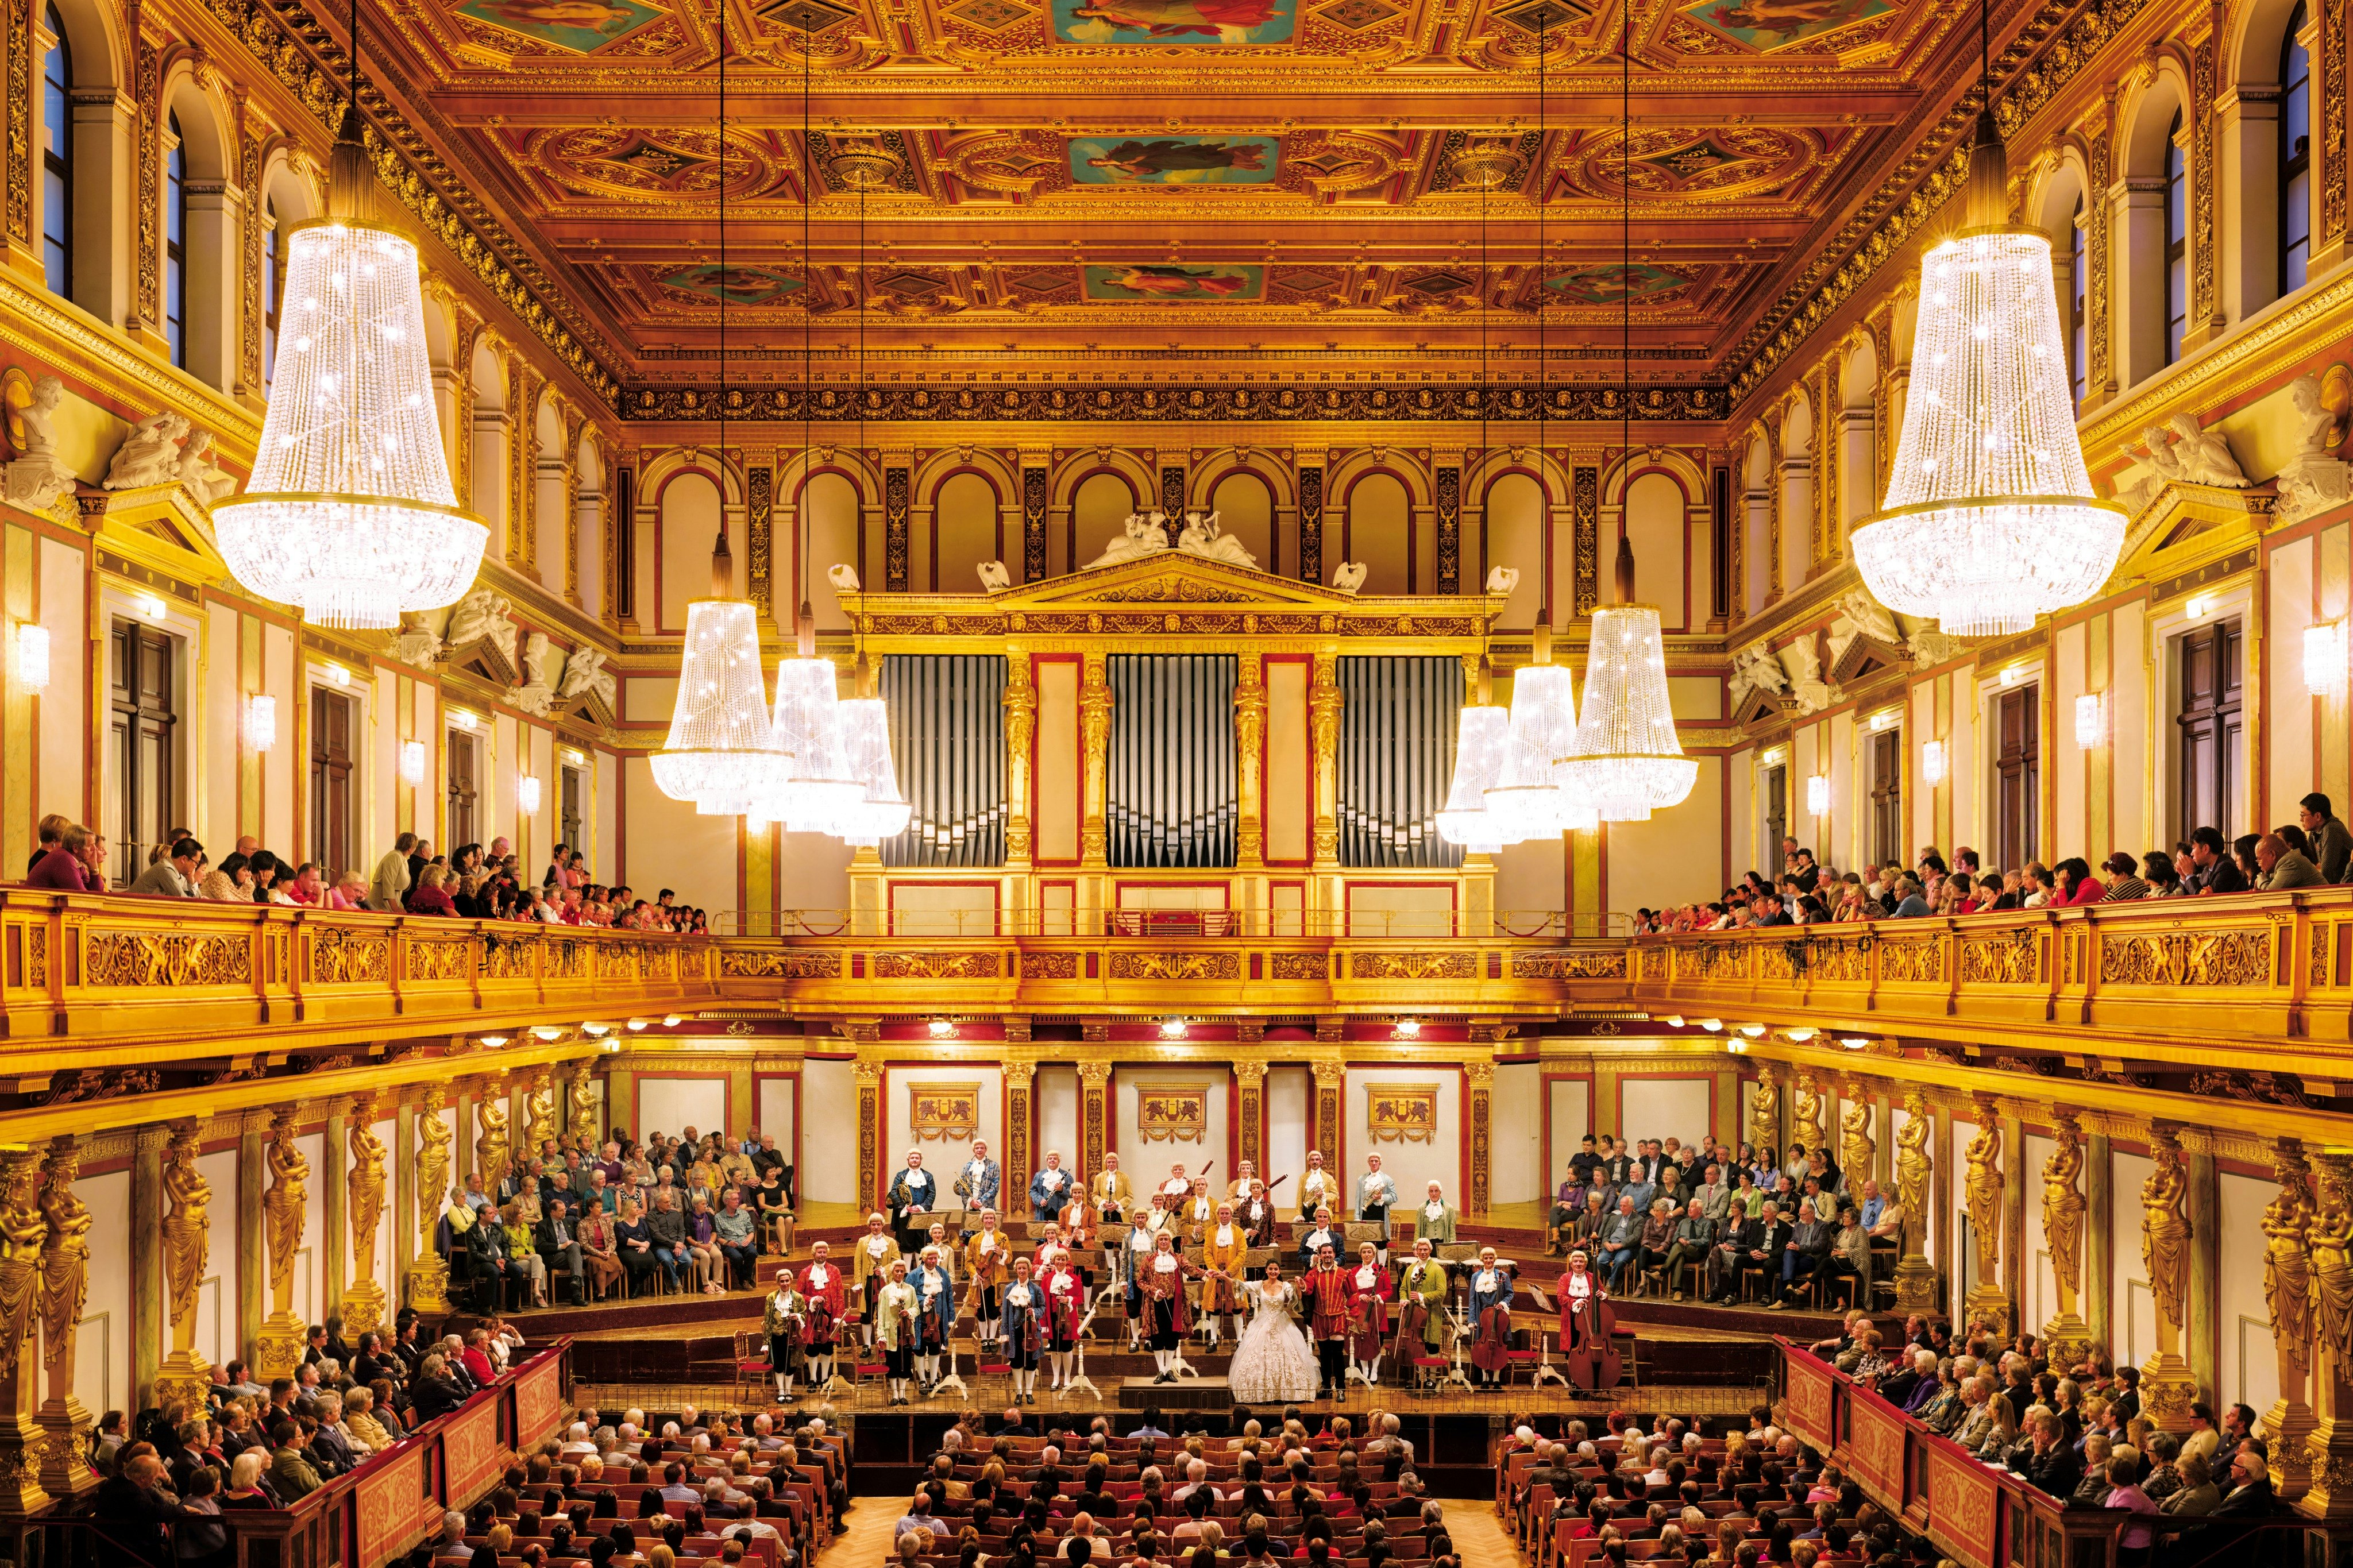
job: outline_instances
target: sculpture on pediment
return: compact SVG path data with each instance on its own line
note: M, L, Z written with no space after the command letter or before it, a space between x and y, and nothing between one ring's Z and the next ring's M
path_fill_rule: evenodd
M1788 677L1778 658L1763 643L1734 651L1728 687L1728 700L1736 704L1751 689L1778 695L1788 689Z
M1903 640L1892 613L1866 590L1859 588L1849 592L1837 602L1839 609L1861 634L1880 642L1893 646L1900 645Z
M103 487L110 490L139 489L168 483L179 475L182 440L189 432L189 423L184 416L165 409L149 415L133 425L111 459Z
M235 491L237 480L218 468L214 458L215 436L208 430L192 430L182 447L177 472L181 484L207 507Z
M544 717L550 711L555 694L548 675L548 664L553 653L550 639L543 631L533 630L524 643L523 661L526 678L522 684L510 689L507 699L513 707L534 716Z
M30 400L16 411L24 434L18 457L0 469L0 483L9 502L44 512L60 497L71 493L77 482L75 474L57 457L54 416L65 392L58 377L47 374L33 384Z
M2317 375L2306 374L2289 387L2295 451L2276 474L2277 517L2283 522L2299 520L2345 501L2353 492L2353 467L2334 455L2345 437L2345 425L2338 412L2326 405L2322 383Z
M1003 561L987 561L977 563L977 575L985 592L993 593L1010 587L1009 574Z
M2148 460L2163 479L2224 489L2244 489L2250 484L2221 433L2202 428L2193 415L2185 411L2174 414L2164 425L2145 429L2142 441Z
M1790 696L1796 699L1800 713L1810 713L1827 708L1835 699L1833 689L1822 679L1820 655L1809 634L1779 651L1779 661L1788 677Z
M1499 565L1491 568L1484 584L1484 593L1493 596L1506 596L1514 592L1521 579L1521 572L1515 567Z
M595 647L582 647L573 650L567 658L556 694L558 702L568 702L586 694L598 695L610 707L617 700L616 678L607 669L607 656Z
M1912 632L1905 645L1912 654L1915 666L1927 667L1943 663L1957 656L1962 647L1958 639L1929 625Z
M1333 588L1345 593L1355 594L1360 590L1368 571L1364 563L1338 563L1334 574Z
M838 593L857 593L860 591L860 582L853 567L848 563L836 563L828 569L828 581Z
M511 662L515 656L518 630L511 617L512 603L493 588L482 587L471 591L459 602L449 621L446 640L450 647L460 647L485 638L496 646Z
M400 625L395 639L394 655L401 662L418 668L429 668L438 661L442 651L441 638L433 629L425 612L409 611L402 613Z
M1086 569L1112 565L1147 557L1171 549L1166 531L1164 514L1155 511L1147 518L1132 512L1124 520L1122 534L1113 537L1102 553L1085 565Z
M1214 510L1205 516L1196 510L1186 512L1186 522L1178 536L1176 547L1180 552L1255 569L1259 566L1256 557L1245 549L1235 536L1221 531L1219 523L1220 513Z

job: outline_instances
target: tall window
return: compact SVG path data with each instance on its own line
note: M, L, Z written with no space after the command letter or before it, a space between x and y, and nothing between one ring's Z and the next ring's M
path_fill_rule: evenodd
M263 371L265 390L274 375L274 361L282 295L286 240L274 209L274 203L266 205L263 218L265 228L262 284L263 310Z
M177 811L174 760L176 748L175 639L157 626L126 617L111 623L110 665L110 741L115 792L113 816L115 839L109 860L118 880L127 880L146 868L148 849L168 833Z
M2278 287L2282 296L2302 287L2306 279L2309 252L2310 184L2309 59L2298 38L2306 23L2307 6L2299 3L2288 18L2280 67L2282 95L2278 121L2280 139L2278 156L2281 243Z
M2234 619L2195 628L2181 637L2177 724L2179 769L2176 838L2186 840L2196 826L2212 826L2228 839L2236 835L2232 806L2243 753L2242 637L2241 624Z
M1892 729L1871 734L1871 853L1873 865L1902 864L1905 858L1902 783L1905 756L1902 731Z
M50 291L63 297L70 296L72 156L69 90L72 68L62 22L54 5L46 10L44 25L56 40L45 56L43 90L44 147L43 151L42 230L45 283Z
M2026 685L2000 692L1996 710L1997 855L2003 868L2020 868L2035 856L2039 826L2040 778L2039 739L2039 686Z
M353 705L353 699L322 687L313 689L311 717L310 838L309 859L317 862L329 880L353 867L352 802Z
M2164 363L2170 364L2179 360L2187 316L2189 284L2185 154L2180 141L2184 117L2177 110L2168 129L2165 151L2166 202L2165 300L2166 321Z
M2070 238L2071 258L2068 347L2071 385L2076 407L2080 410L2085 395L2088 359L2088 255L2084 204L2079 197L2072 216Z
M186 362L186 184L185 154L176 113L167 121L171 142L167 155L164 223L164 326L172 363L185 368Z
M446 736L447 809L444 829L449 849L475 841L477 792L476 773L477 743L474 734L451 729Z

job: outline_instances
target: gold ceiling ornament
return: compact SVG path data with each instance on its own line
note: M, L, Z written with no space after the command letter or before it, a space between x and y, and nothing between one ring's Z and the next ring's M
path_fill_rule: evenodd
M839 189L864 192L883 191L893 188L902 168L901 159L877 138L860 136L839 138L824 165L828 178Z
M1457 188L1477 191L1496 191L1516 183L1525 166L1512 141L1491 137L1475 137L1451 159L1449 167Z

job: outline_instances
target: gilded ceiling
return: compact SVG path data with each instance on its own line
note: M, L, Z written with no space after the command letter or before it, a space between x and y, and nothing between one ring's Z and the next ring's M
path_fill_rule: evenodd
M706 385L720 301L727 302L731 354L751 381L797 381L805 349L819 380L847 381L861 352L884 384L959 369L1097 381L1116 363L1140 379L1212 380L1251 369L1459 382L1525 380L1540 310L1560 383L1616 381L1620 310L1630 310L1641 384L1721 388L1839 236L1947 129L1968 69L1946 35L1974 11L1924 0L1622 0L1631 5L1630 133L1620 123L1618 0L788 0L727 5L729 116L723 160L717 116L719 0L388 0L369 13L369 70L391 112L559 297L550 307L627 387ZM1997 25L2045 32L2054 18L2014 2ZM723 265L718 247L723 161L729 219Z

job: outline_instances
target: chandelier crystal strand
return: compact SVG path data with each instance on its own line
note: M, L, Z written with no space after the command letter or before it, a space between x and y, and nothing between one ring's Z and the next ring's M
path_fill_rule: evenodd
M373 221L373 182L355 105L360 41L355 6L351 21L352 85L331 162L329 216L290 231L284 295L287 318L254 468L244 494L212 509L213 529L224 560L242 587L263 597L296 606L313 623L345 628L392 629L404 613L455 604L478 573L490 531L458 506L435 417L417 246L407 236Z
M839 833L837 823L866 796L866 784L849 771L840 721L837 668L829 658L805 657L779 661L773 723L778 749L790 753L793 759L786 783L769 815L794 831Z
M1883 504L1851 538L1857 566L1874 597L1896 613L1935 617L1947 634L1989 637L2025 630L2038 616L2084 601L2102 588L2121 553L2127 520L2122 506L2094 499L2075 423L2048 240L2041 232L2007 224L2006 157L1990 104L1989 75L1969 161L1968 228L1931 249L1925 258L1905 416Z
M841 701L839 712L844 753L850 775L864 781L863 797L843 813L837 830L855 847L870 847L906 831L913 812L901 792L895 773L885 705L880 698L866 696Z
M1588 808L1567 791L1559 763L1572 747L1577 727L1573 679L1567 668L1550 663L1548 622L1539 619L1534 637L1535 662L1518 671L1514 679L1507 743L1499 777L1484 795L1487 810L1519 840L1554 837L1563 831L1599 825Z

